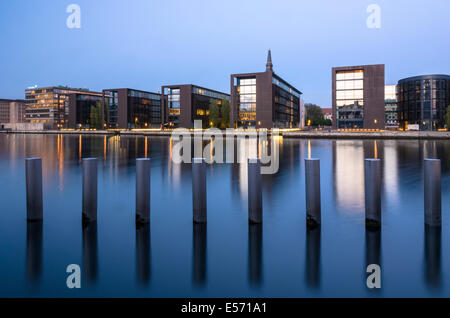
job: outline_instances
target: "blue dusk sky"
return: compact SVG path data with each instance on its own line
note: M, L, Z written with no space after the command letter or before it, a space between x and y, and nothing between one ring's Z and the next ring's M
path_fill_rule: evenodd
M106 88L128 87L156 92L161 85L191 83L229 93L229 74L264 71L267 51L271 49L275 72L303 92L304 101L331 107L331 67L338 66L369 64L386 64L386 84L393 84L402 78L428 73L450 74L450 0L340 0L291 1L279 0L157 0L0 0L0 32L2 45L0 51L0 98L24 98L24 89L33 85L43 86L62 85L100 90ZM81 9L81 29L71 29L66 26L68 15L66 8L71 4L78 4ZM367 28L366 21L370 14L365 11L370 4L378 4L381 9L381 29Z

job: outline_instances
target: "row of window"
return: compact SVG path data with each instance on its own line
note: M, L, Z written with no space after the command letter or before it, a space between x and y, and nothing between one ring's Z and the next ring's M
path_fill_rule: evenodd
M277 86L288 92L293 95L299 98L301 97L301 94L296 91L293 87L289 86L283 82L278 79L274 77L272 79L272 83Z
M219 99L225 99L230 100L230 96L229 95L211 91L209 90L197 87L194 86L192 89L192 93L205 96L214 98Z
M336 74L336 79L337 81L344 80L351 80L362 79L364 78L364 74L363 70L351 70L349 71L337 71Z

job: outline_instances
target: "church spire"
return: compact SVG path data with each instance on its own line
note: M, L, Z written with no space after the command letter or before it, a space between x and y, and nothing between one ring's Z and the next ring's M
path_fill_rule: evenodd
M269 48L268 53L266 67L266 71L272 71L273 73L273 66L271 56L271 51Z

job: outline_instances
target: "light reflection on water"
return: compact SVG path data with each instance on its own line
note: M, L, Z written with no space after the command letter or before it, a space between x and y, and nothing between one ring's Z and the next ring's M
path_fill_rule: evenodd
M264 222L262 226L249 226L247 219L247 164L216 164L208 167L208 226L192 226L191 164L174 164L171 159L172 141L165 137L83 136L53 135L0 135L0 191L3 205L0 214L1 296L137 296L141 297L190 296L312 296L449 296L449 227L450 141L338 140L297 140L279 138L280 169L276 175L263 175ZM422 158L438 158L442 159L443 225L441 232L423 226ZM364 158L381 158L383 169L383 229L378 232L366 231L364 225ZM44 205L44 222L27 223L25 207L24 157L43 157ZM305 229L304 176L304 161L306 157L321 158L322 206L322 226L313 230ZM152 220L151 225L135 228L134 217L135 160L138 156L152 158ZM81 158L99 157L99 218L97 223L81 224ZM374 293L365 288L365 266L376 261L382 266L382 289ZM73 263L81 265L83 278L81 290L66 289L66 266ZM257 152L248 151L248 141L235 144L235 153L243 163L247 157L261 153L262 142Z

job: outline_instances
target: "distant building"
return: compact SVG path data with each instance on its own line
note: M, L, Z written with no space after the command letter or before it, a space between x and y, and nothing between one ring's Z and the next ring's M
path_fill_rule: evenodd
M15 124L16 123L25 123L25 100L0 99L0 123L4 124L9 123Z
M397 85L385 85L385 122L386 128L397 128L398 126L398 110L396 93L396 89Z
M382 64L378 65L371 65L340 67L336 67L332 68L332 86L333 128L381 129L385 129L385 106L384 97L385 66Z
M301 126L300 100L302 93L296 88L277 75L273 70L273 67L270 50L269 49L265 72L234 74L230 75L231 99L231 121L235 127L277 128L297 128Z
M98 92L91 92L86 89L78 89L61 86L55 86L51 87L48 87L25 89L26 107L26 122L31 123L43 123L45 127L54 129L59 128L67 128L69 123L69 94L78 94L91 95L95 96L99 94Z
M104 122L103 126L106 128L117 129L154 128L161 128L161 94L133 89L125 88L120 89L107 89L103 90L103 111L102 111Z
M225 93L198 86L190 84L184 85L170 85L162 86L161 90L162 94L162 119L164 124L169 127L194 128L194 120L201 120L204 129L210 126L209 117L209 110L211 101L216 101L221 112L222 100L230 100L230 95Z
M329 120L333 121L332 120L333 116L332 117L333 109L331 108L322 108L322 112L324 116L324 119Z
M402 128L407 129L409 124L419 125L419 130L434 130L445 127L444 119L447 107L450 106L450 76L446 75L425 75L402 79L398 82L397 91L397 95L399 122Z

